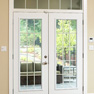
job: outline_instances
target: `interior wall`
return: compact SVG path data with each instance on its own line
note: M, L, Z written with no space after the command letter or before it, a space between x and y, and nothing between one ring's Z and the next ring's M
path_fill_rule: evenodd
M9 22L8 19L9 21L8 16L9 18L8 13L8 4L9 4L8 0L0 0L0 94L8 94L9 88L9 78L8 80L9 76L9 57L8 53L9 49L8 51L9 39L8 41L9 35L9 30L8 32L9 27L8 29L9 25L8 27L9 23L8 25ZM1 46L7 46L7 51L5 52L1 52Z
M1 48L0 51L0 94L10 94L8 93L9 91L9 61L8 63L9 59L9 54L8 56L9 51L8 48L9 42L8 38L9 40L9 18L8 20L9 16L8 17L9 10L8 12L9 1L7 0L0 0L0 13L1 11L0 16L0 49L2 45L3 46L7 46L7 51L5 52L1 52ZM92 51L88 50L88 93L94 93L94 51ZM90 37L94 37L94 0L88 0L88 38ZM88 41L88 46L90 45L94 45L94 43L89 43Z
M94 51L90 51L89 49L89 45L94 45L94 41L93 43L89 43L89 39L90 37L94 37L94 0L88 0L88 15L87 13L88 19L88 25L87 23L88 27L88 41L87 39L88 45L88 57L87 55L88 59L88 93L94 93Z

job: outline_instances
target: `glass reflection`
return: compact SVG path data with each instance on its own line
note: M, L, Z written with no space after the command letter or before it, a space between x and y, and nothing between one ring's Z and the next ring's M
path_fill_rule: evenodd
M21 72L27 72L27 64L26 63L22 63L21 61Z
M77 29L77 21L75 20L71 20L70 23L70 33L76 33Z
M26 90L31 89L29 90L36 89L40 89L42 88L41 83L42 83L41 80L42 75L41 68L42 68L41 63L41 56L42 58L41 53L42 53L41 50L41 37L42 25L41 27L42 23L42 20L38 19L21 19L20 24L20 37L19 35L20 39L20 50L19 48L20 56L20 88L21 90L25 90L26 88Z
M70 46L76 46L76 34L70 34Z
M27 76L21 76L20 79L20 83L22 91L23 90L27 89Z
M69 9L73 10L76 9L74 10L78 10L82 9L82 0L60 0L62 1L58 0L26 0L26 3L25 0L14 0L14 8L17 8L21 9L19 8L26 9L24 8L29 9L64 9L71 10Z
M69 37L70 38L69 34L64 34L62 35L63 37L63 44L61 44L65 47L68 47L70 42L70 41Z
M71 47L70 50L70 60L76 60L76 47Z
M73 88L77 87L77 70L76 66L77 67L76 61L77 55L76 57L77 52L76 47L76 34L77 24L76 20L57 20L56 23L56 64L57 62L56 67L56 88L62 88L60 89L67 88Z
M63 48L63 55L64 59L62 60L69 60L69 51L70 49L68 47L66 48L67 47Z

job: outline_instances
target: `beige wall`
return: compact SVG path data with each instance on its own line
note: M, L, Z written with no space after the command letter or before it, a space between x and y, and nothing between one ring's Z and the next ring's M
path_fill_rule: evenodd
M9 4L8 0L0 0L0 47L4 45L8 47L9 43L8 36L9 38L8 23L9 23L8 20L8 2ZM9 87L9 78L8 80L9 76L9 70L8 72L9 68L9 64L8 59L9 61L8 56L8 51L6 52L1 52L0 50L0 94L8 94L9 89L8 85ZM89 51L88 49L88 93L94 93L94 51ZM88 0L88 37L94 37L94 0ZM93 44L94 46L94 43L90 43L88 44Z
M94 51L89 51L88 49L88 92L90 93L94 93ZM90 37L94 37L94 0L88 0L88 39ZM93 44L94 46L94 43L89 43L88 41L88 45Z
M3 47L4 45L8 47L9 43L8 45L9 42L8 37L9 37L8 24L8 0L0 0L0 49L2 45ZM8 91L9 80L8 77L9 79L9 71L8 73L9 67L8 69L9 64L8 59L9 61L8 56L8 51L6 52L1 52L1 49L0 52L0 94L8 94L9 89Z

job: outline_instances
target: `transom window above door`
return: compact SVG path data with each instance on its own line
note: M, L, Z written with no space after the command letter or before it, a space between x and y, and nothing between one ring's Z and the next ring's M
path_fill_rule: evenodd
M15 8L20 9L60 9L75 10L81 10L82 8L82 0L14 0L14 8L17 9Z

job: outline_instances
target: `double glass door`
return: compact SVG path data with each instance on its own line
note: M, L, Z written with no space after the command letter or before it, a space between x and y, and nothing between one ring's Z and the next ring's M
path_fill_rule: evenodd
M46 14L48 13L14 13L14 94L82 94L82 15L80 14L76 14L52 13Z

